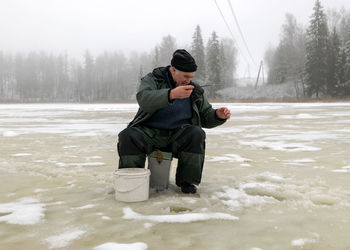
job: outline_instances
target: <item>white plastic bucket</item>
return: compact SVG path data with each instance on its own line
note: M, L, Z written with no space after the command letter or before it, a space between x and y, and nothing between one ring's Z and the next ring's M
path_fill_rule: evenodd
M150 170L142 168L124 168L122 169L117 169L114 174L115 180L114 184L115 192L115 196L116 200L126 202L136 202L148 200L149 196Z

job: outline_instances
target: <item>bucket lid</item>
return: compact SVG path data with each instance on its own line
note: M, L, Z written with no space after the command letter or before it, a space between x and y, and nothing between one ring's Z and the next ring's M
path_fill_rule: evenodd
M150 171L149 169L139 168L124 168L122 169L117 169L114 174L115 175L135 176L137 176L150 175Z

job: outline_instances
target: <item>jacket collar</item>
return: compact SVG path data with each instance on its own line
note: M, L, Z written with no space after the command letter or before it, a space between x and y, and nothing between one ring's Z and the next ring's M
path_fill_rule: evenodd
M169 71L170 65L169 66L163 67L159 67L154 69L152 73L156 80L160 80L164 81L166 79L165 75L166 77L166 72Z
M166 74L168 74L170 82L174 85L173 86L175 85L169 70L170 69L170 65L169 65L165 67L159 67L154 69L152 73L155 78L156 81L161 82L166 82ZM197 83L191 82L191 84L195 86L195 88L191 95L192 100L194 101L198 99L203 95L204 91L204 89L199 85Z
M155 68L152 73L155 78L156 81L161 82L165 82L169 84L174 88L176 85L174 81L170 72L170 67L172 66L168 65L170 66Z

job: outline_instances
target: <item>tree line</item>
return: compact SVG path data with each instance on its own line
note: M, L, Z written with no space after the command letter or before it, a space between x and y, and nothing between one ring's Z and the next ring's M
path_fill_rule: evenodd
M105 52L96 56L92 55L90 51L86 50L81 61L70 57L66 52L58 55L45 52L35 52L11 54L0 51L0 101L7 102L110 102L135 99L135 93L141 78L154 68L169 65L173 53L178 47L176 40L173 36L169 35L163 38L160 44L156 45L149 53L139 53L133 52L128 56L121 52ZM219 39L217 33L213 31L205 47L200 26L197 26L193 34L191 46L184 46L194 57L199 67L194 80L202 85L211 84L206 90L211 97L215 97L216 89L224 88L233 84L233 78L236 67L236 50L232 40L228 39Z
M346 97L350 95L350 13L343 8L340 10L329 10L325 12L321 4L320 0L316 0L308 27L306 28L299 24L294 16L290 14L286 14L286 22L282 25L279 45L275 48L269 48L265 54L265 60L269 68L268 81L271 84L280 84L288 82L292 83L301 95L305 97Z

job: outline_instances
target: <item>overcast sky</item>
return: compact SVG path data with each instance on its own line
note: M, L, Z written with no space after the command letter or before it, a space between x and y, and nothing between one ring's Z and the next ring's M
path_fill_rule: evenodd
M55 53L67 51L72 57L80 57L87 48L95 55L104 51L116 50L124 51L127 56L131 51L143 52L149 52L156 44L160 43L163 36L170 34L176 38L178 46L182 47L191 43L192 35L197 24L201 26L205 43L214 29L220 37L232 37L219 13L214 0L80 0L0 0L0 51L9 52L24 52L32 50L42 50ZM280 29L284 21L286 12L293 14L299 22L307 25L314 5L315 0L231 0L231 2L248 45L257 65L262 59L265 51L269 44L276 45L279 39ZM252 75L256 75L257 67L252 61L246 51L234 22L227 0L216 0L219 5L231 28L240 51L238 59L239 66L238 73L241 76L245 75L249 64ZM322 5L327 9L344 7L350 11L350 0L321 0Z

